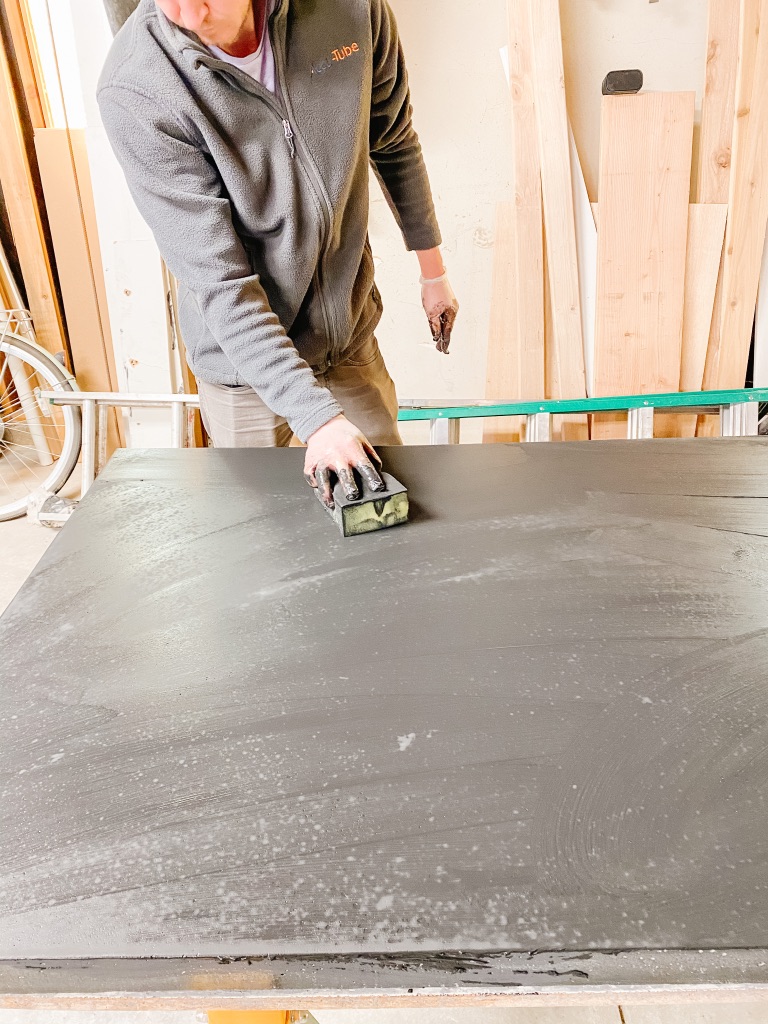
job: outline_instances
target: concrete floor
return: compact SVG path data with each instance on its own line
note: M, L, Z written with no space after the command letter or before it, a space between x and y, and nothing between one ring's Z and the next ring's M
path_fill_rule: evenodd
M753 1004L635 1008L627 1006L621 1007L569 1009L445 1010L440 1009L377 1011L332 1010L316 1011L314 1015L319 1024L623 1024L762 1024L768 1024L768 1000L760 1004ZM37 526L24 518L7 523L0 523L0 613L5 609L56 535L56 531ZM0 1024L204 1024L207 1015L198 1013L34 1011L0 1010Z
M57 531L33 524L29 519L23 517L12 521L0 523L0 614L8 606L16 593L49 545L54 540Z

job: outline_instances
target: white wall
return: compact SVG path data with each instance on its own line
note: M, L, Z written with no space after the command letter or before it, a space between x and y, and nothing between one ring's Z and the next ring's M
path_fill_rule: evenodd
M455 400L483 398L493 255L493 237L496 203L510 195L511 140L508 92L499 50L506 42L506 6L504 0L483 0L481 16L476 5L459 0L391 0L399 25L410 74L415 120L423 145L444 241L444 256L461 308L450 357L436 353L421 305L416 257L404 253L402 240L378 188L374 184L371 224L372 245L377 259L377 278L385 303L385 316L378 333L381 345L402 397ZM465 436L482 433L480 424L464 426Z
M375 182L372 187L371 237L377 264L377 279L387 307L378 336L402 398L483 398L496 204L510 195L511 134L509 100L498 50L507 43L506 0L390 0L397 16L410 70L416 125L422 139L444 238L445 260L462 307L449 359L435 353L420 303L416 257L405 252L402 239ZM54 0L60 18L68 11L80 67L72 69L72 44L61 45L67 81L77 80L83 97L69 104L87 124L115 344L124 387L131 390L169 390L172 385L158 257L150 235L135 212L99 124L93 91L110 37L101 0ZM600 85L607 70L640 66L650 89L703 89L706 42L706 0L561 0L565 46L566 78L571 115L592 198L596 197L599 132ZM167 431L157 425L156 415L132 423L131 441L147 445L167 442ZM465 439L479 438L480 421L465 429ZM410 439L424 439L425 428L416 427L406 432Z

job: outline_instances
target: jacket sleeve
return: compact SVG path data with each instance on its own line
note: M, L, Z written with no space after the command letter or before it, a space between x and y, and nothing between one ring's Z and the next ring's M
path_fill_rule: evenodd
M274 312L233 225L231 208L217 173L198 146L190 142L172 117L165 116L149 98L111 85L99 91L99 105L110 142L122 166L133 198L155 237L162 256L176 278L194 292L207 327L235 369L274 413L285 418L302 441L343 410L329 391L318 383L311 368L301 357Z
M427 250L442 244L430 186L419 139L412 122L412 110L406 66L395 19L387 0L371 0L373 53L373 74L370 131L371 162L409 250Z

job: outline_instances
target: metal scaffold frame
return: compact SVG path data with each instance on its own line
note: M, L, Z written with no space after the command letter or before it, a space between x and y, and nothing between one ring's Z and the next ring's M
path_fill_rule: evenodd
M523 417L526 424L525 437L527 442L542 442L551 440L552 416L614 412L627 412L627 439L645 439L653 437L654 412L658 410L673 414L720 415L721 437L757 436L759 403L768 401L768 388L568 400L507 402L470 401L448 405L439 401L401 400L399 418L401 422L430 422L430 444L459 444L462 419ZM171 448L191 447L195 410L199 409L199 396L194 394L138 394L132 393L47 391L40 394L41 399L58 405L80 405L82 409L83 438L82 459L82 494L87 491L106 462L107 442L107 417L109 408L165 407L171 409Z

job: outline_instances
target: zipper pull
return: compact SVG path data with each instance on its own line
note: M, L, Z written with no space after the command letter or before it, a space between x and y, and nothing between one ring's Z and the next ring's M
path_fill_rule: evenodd
M294 135L290 123L287 119L283 119L283 125L285 138L289 145L292 159L295 158L296 152L294 139Z

